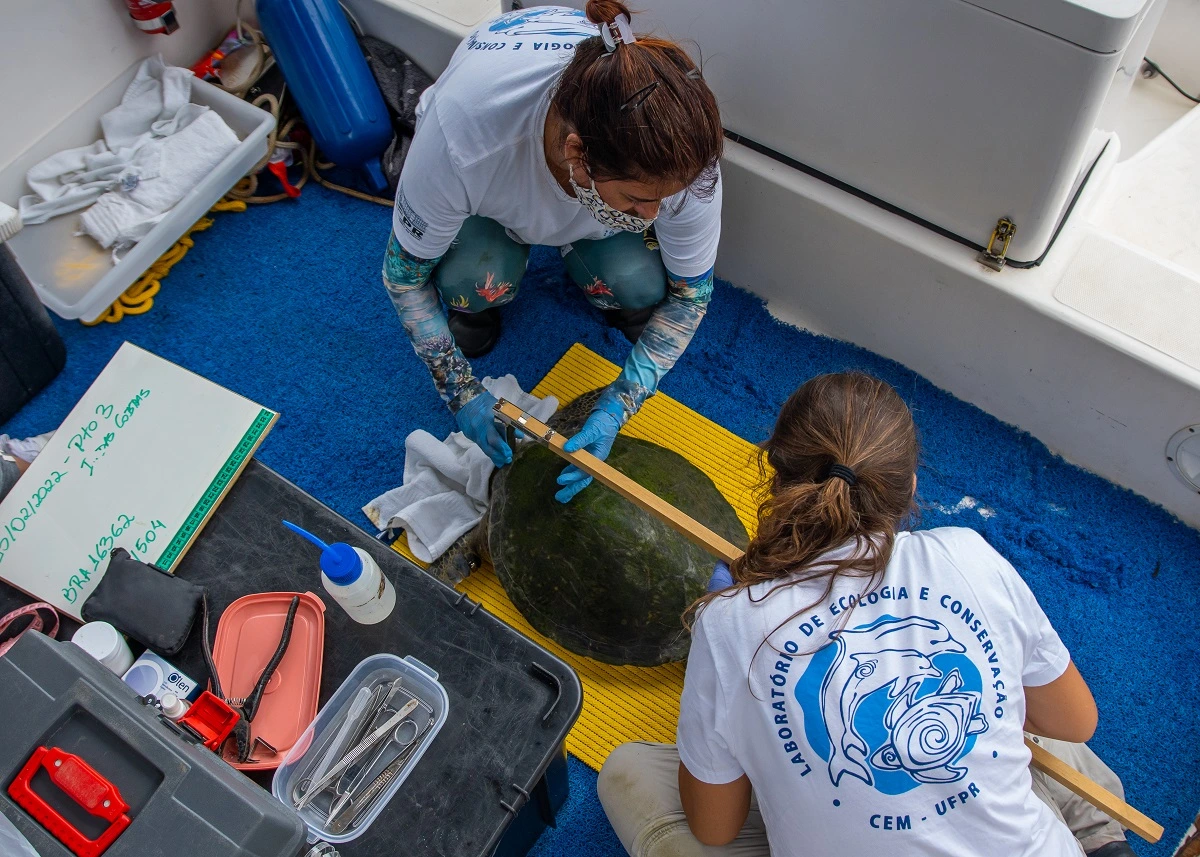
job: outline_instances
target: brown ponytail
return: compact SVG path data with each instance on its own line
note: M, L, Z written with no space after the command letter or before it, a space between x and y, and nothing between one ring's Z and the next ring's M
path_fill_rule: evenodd
M627 6L619 0L588 0L585 7L585 13L590 21L598 25L612 23L621 15L627 16L632 20L633 14Z
M868 578L864 592L876 585L887 567L897 531L914 512L913 481L920 449L910 409L889 384L862 373L840 373L814 377L798 389L783 406L772 434L759 448L764 494L758 513L758 529L745 554L730 564L735 587L700 598L684 618L689 625L699 608L713 598L735 594L757 583L780 580L761 600L786 587L815 580L825 580L823 595L779 626L827 599L839 575ZM847 558L822 561L821 556L846 543L855 545ZM849 479L830 474L836 464L850 469Z
M717 165L723 147L723 131L715 97L701 77L697 65L679 45L667 40L639 35L633 44L620 44L610 53L600 36L585 39L576 46L574 57L563 72L552 96L552 108L583 140L585 167L594 179L674 183L689 188L699 196L711 195L717 180ZM631 12L620 0L587 0L586 15L594 23L604 26Z

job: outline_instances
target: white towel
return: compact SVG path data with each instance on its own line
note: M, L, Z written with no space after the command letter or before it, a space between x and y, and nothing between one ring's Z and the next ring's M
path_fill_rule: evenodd
M105 192L80 218L81 229L106 248L116 245L120 248L134 244L143 237L193 188L239 145L239 140L217 113L208 111L170 136L145 142L143 149L158 148L158 175L148 180L140 180L131 187Z
M188 69L165 65L160 55L144 61L123 95L120 105L104 114L100 121L106 144L111 151L132 150L153 137L165 137L179 132L209 108L190 102L190 90L195 75Z
M0 452L5 452L12 456L20 458L27 462L32 463L56 432L51 431L40 435L22 439L12 438L5 434L0 434Z
M485 453L460 432L453 433L443 442L427 432L418 429L407 436L403 485L385 493L362 508L364 512L380 531L403 529L407 532L409 546L415 556L424 562L435 561L460 537L478 524L487 509L490 478L495 467ZM492 395L509 400L540 420L547 420L557 410L558 402L554 397L539 399L524 392L512 374L498 379L484 378L482 384Z
M88 146L59 152L31 168L25 177L33 194L20 197L19 208L23 223L27 225L40 224L54 217L89 206L108 190L119 186L123 180L133 183L158 175L159 151L146 145L139 150L110 151L102 139Z
M233 134L214 112L189 147L165 145L210 112L209 108L190 102L191 71L166 65L159 56L145 59L123 96L120 104L102 116L100 122L104 138L90 145L56 153L28 170L27 181L33 193L20 198L19 207L23 223L31 225L92 205L106 193L137 191L155 198L154 204L133 198L148 210L103 212L101 235L113 234L116 242L128 235L135 241L144 235L170 206L162 207L160 200L173 197L177 203L182 194L177 191L186 175L202 176L205 172L187 165L196 158L197 143L226 146ZM168 179L161 191L148 192L148 188L161 178L165 169ZM224 129L224 134L213 130L211 124L214 118ZM206 172L216 163L205 155Z

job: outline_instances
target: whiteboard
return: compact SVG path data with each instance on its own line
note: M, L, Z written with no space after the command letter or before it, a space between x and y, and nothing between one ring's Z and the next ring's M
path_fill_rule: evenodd
M278 414L127 342L123 344L24 475L0 504L0 578L78 620L82 606L106 571L110 550L122 546L138 559L172 571L278 418Z

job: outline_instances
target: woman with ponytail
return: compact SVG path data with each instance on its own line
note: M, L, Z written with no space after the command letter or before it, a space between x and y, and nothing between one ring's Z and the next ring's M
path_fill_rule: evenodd
M585 11L550 6L516 10L478 28L459 46L445 72L421 98L416 130L397 188L392 233L385 258L384 281L408 337L462 431L502 467L512 454L495 426L491 410L496 401L475 378L468 359L490 351L500 332L499 308L515 299L533 243L558 247L574 284L634 345L620 377L601 395L588 421L568 445L606 458L618 429L641 407L682 354L707 310L720 229L720 159L723 135L717 104L696 63L678 44L635 33L628 8L617 0L588 0ZM561 476L558 498L565 503L592 480L571 466Z
M612 825L632 857L884 857L888 855L944 855L948 857L1127 857L1133 854L1118 824L1030 767L1025 732L1109 790L1122 794L1119 780L1086 746L1098 718L1091 693L1032 593L1011 565L974 532L964 527L904 532L914 506L919 444L910 411L892 387L865 374L845 373L815 377L790 396L761 452L765 489L756 534L742 557L716 571L709 593L689 611L692 639L675 745L626 744L613 751L599 775L599 794Z

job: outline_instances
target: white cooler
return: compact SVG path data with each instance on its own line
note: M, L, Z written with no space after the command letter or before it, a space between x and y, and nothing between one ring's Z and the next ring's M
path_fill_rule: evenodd
M1139 65L1142 51L1162 7L1159 0L738 0L652 0L635 19L635 29L698 43L706 79L719 98L724 126L754 145L818 171L972 244L985 246L1001 218L1017 227L1008 250L1009 260L1036 261L1046 250L1079 179L1100 151L1088 141L1109 94L1123 95Z

